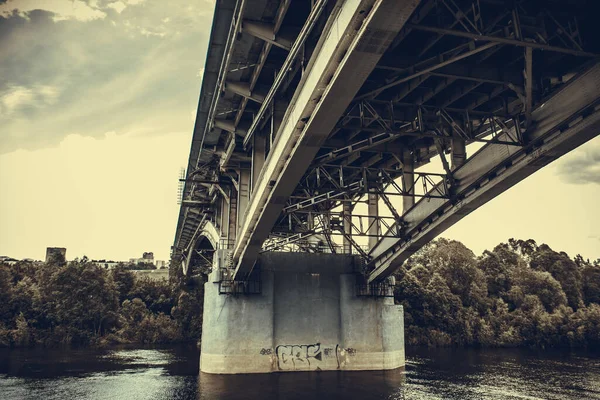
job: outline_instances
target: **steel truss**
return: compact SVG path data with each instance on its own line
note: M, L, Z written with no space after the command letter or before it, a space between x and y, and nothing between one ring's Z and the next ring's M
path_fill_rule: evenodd
M402 173L402 169L389 169L325 164L314 169L304 177L300 185L309 196L292 196L283 210L283 215L308 209L312 210L316 206L327 202L333 204L333 208L350 199L357 196L362 197L369 194L376 194L383 197L392 196L404 196L432 198L448 198L450 194L450 187L447 174L415 172L410 175L411 179ZM416 192L417 187L423 191Z

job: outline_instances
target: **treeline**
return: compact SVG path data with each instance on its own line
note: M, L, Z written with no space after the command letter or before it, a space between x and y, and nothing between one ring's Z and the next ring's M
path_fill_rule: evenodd
M176 280L169 282L165 280L158 281L145 277L138 278L134 273L122 267L107 271L85 258L62 265L58 263L20 262L13 265L0 264L0 346L59 345L63 344L86 345L96 345L120 343L163 343L198 340L201 331L203 286L189 287Z
M600 259L592 263L578 255L573 260L565 252L556 252L546 245L537 245L535 241L511 239L478 257L460 242L438 238L410 258L396 274L395 298L405 309L405 334L407 344L437 346L460 345L475 346L600 347Z
M509 240L478 257L460 242L442 239L430 243L410 258L396 274L395 298L405 309L405 335L407 344L437 346L477 346L600 347L600 259L592 263L579 256L572 259L564 252L556 252L546 245L538 245L532 240ZM136 275L122 267L111 270L103 269L85 258L65 264L56 263L20 262L13 265L0 264L0 346L56 345L65 344L95 345L122 343L163 343L198 340L201 334L202 322L203 286L200 278L193 286L176 263L172 264L169 281L158 281ZM209 271L194 268L191 275L200 277Z

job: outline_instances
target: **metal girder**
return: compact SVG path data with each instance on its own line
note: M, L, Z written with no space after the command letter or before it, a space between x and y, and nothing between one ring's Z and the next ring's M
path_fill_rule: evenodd
M236 127L234 121L221 119L215 119L214 122L214 127L217 128L224 130L228 132L233 133L238 136L244 137L247 131L247 130L240 126Z
M218 94L209 99L209 94L219 93L223 72L221 68L223 58L227 56L229 50L233 44L235 33L235 27L230 23L234 18L240 15L243 9L237 0L223 0L216 4L212 27L210 41L205 64L205 71L194 127L190 152L186 169L189 173L197 168L203 147L207 124L213 119L214 109L218 100ZM182 232L187 223L188 208L180 208L173 246L174 249L180 249L182 245ZM184 195L191 192L192 188L186 183L183 191ZM230 25L230 29L216 29L217 26Z
M418 55L418 58L421 58L426 52L443 38L443 35L437 35L426 42L424 46L422 46L421 50ZM455 17L455 19L451 25L450 24L450 29L454 28L460 21L460 18L457 18L455 12L451 11ZM470 9L465 12L459 11L464 17L468 17L468 15L472 10ZM420 22L415 21L411 21L411 23L417 24Z
M422 3L421 7L417 8L411 18L412 23L420 23L430 12L434 8L436 4L436 0L427 0ZM399 45L409 34L412 30L404 27L394 39L390 46L390 49L393 49Z
M277 219L285 202L310 164L314 156L339 118L393 39L420 1L398 2L394 0L348 0L337 4L330 17L308 67L303 75L277 136L257 184L257 188L250 202L245 220L237 238L233 259L236 266L235 279L244 279L251 271L263 243ZM262 106L269 104L269 94L275 93L272 88ZM377 46L371 44L375 34L377 39ZM294 52L297 40L289 54Z
M477 88L483 84L480 82L474 81L460 87L455 90L446 98L439 104L436 105L443 109L457 101L463 97Z
M533 77L532 54L532 47L526 47L525 50L525 100L524 104L526 120L526 127L529 127L531 120L531 116L533 105L533 100L532 85Z
M434 199L419 202L402 216L406 225L406 230L402 239L389 239L383 238L369 254L373 259L369 266L372 270L369 276L369 282L382 279L390 274L412 254L436 236L471 212L549 163L594 137L600 134L600 63L596 63L593 67L573 79L560 91L532 112L532 127L526 132L528 145L523 148L502 148L486 145L452 173L458 182L453 198L448 200Z
M256 63L249 81L250 90L253 90L257 82L271 50L272 44L266 41L259 55L257 63ZM291 0L282 0L274 20L273 23L273 33L277 35L282 24L288 9L291 3ZM247 105L248 98L243 98L238 108L237 114L234 119L236 127L238 125L243 115Z
M248 146L254 132L256 130L267 110L271 105L279 88L285 81L287 75L291 69L292 65L300 53L309 34L316 25L318 19L327 4L327 0L317 0L312 9L306 21L291 48L286 58L269 91L266 96L264 101L256 114L252 123L244 140L244 147Z
M461 54L454 56L435 65L427 67L404 77L399 78L389 83L383 85L374 90L368 92L356 97L357 100L371 98L376 96L385 90L411 80L420 76L436 70L443 67L491 48L499 44L495 42L491 42L484 45L480 46Z
M303 197L291 196L287 205L282 209L283 214L287 214L313 208L319 204L328 203L332 207L337 207L338 203L346 201L346 197L361 196L371 194L383 196L398 196L444 198L448 198L449 188L444 182L446 174L415 172L402 178L404 181L402 187L393 181L402 175L402 170L396 169L371 168L333 165L323 165L314 169L302 180L310 180L315 182L320 193ZM420 184L423 194L415 194L415 189ZM327 176L326 180L320 180L320 176ZM410 181L406 180L410 176Z
M454 36L467 38L480 41L486 41L492 43L501 44L499 43L523 47L527 47L544 50L584 57L598 57L598 55L590 52L538 43L496 36L482 35L479 34L428 26L412 24L407 24L407 26L415 30L430 32Z
M242 31L265 41L276 46L289 51L292 47L293 41L290 37L283 35L279 35L274 24L266 23L258 21L254 21L244 20L242 24Z
M317 217L317 223L310 229L305 229L299 232L289 231L281 231L273 232L271 236L280 236L277 238L272 238L264 243L261 252L270 251L276 251L291 245L295 245L305 248L309 248L312 246L306 240L312 237L321 235L326 238L339 237L348 242L354 249L359 254L365 259L369 259L366 249L355 241L352 237L360 237L376 239L383 235L380 233L374 233L380 225L386 229L385 237L395 238L400 237L400 231L394 231L394 224L396 221L394 217L375 215L352 215L347 218L343 212L332 212L328 210L314 213L312 215ZM340 246L331 241L327 246L335 252L344 253L344 245ZM345 231L346 227L350 231Z
M238 82L226 81L224 86L225 90L236 94L241 96L252 100L260 104L265 100L265 95L254 90L250 88L250 84L246 82Z

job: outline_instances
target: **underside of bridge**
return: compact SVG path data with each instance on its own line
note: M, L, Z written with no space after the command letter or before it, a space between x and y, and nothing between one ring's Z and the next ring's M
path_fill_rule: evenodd
M247 280L261 251L293 251L353 254L362 258L368 282L382 281L418 249L461 218L543 166L600 133L598 117L600 33L590 0L217 0L173 251L184 263L204 262L197 252L209 235L212 247L231 250L228 263L236 280ZM432 160L440 167L436 172L424 172Z
M594 14L594 0L217 0L187 170L182 180L182 198L172 257L181 259L184 268L214 265L205 295L202 371L214 372L266 372L291 369L385 369L404 365L402 310L389 299L390 275L413 253L460 219L549 163L600 134L600 29ZM295 309L298 319L282 317ZM220 294L235 295L229 303ZM333 253L322 256L296 253Z

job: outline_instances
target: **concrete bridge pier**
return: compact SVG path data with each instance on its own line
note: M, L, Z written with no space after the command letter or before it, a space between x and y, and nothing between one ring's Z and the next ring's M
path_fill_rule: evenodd
M265 373L284 371L337 370L388 370L405 366L403 308L392 301L393 287L389 281L371 286L360 284L360 276L355 273L355 257L347 255L295 253L262 253L252 279L244 285L229 281L221 268L229 257L225 250L215 251L213 271L205 285L203 328L200 368L202 372L220 374ZM222 294L229 291L238 294Z

